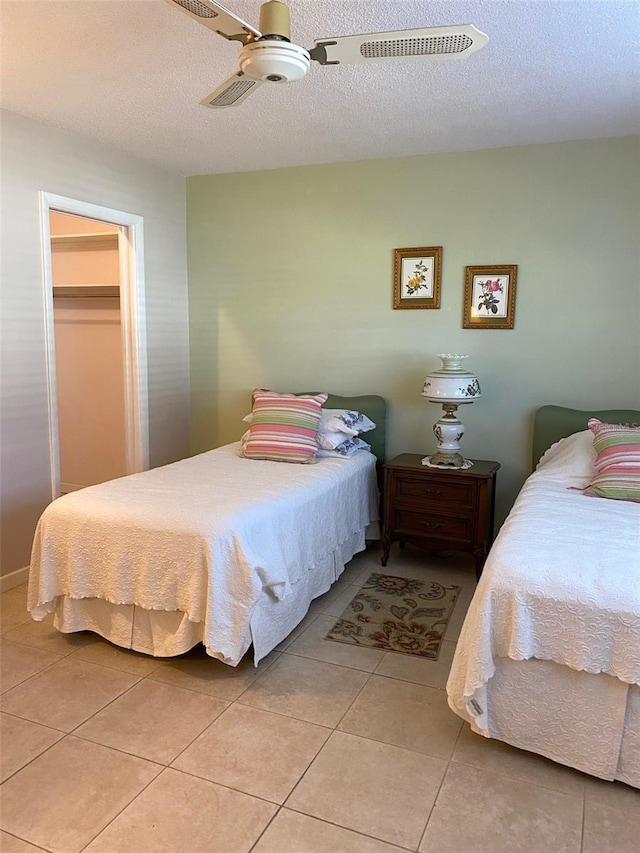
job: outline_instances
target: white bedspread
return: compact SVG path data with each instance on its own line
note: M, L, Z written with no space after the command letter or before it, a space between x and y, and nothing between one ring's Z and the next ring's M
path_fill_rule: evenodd
M264 589L279 600L288 595L293 584L316 563L378 517L378 499L374 456L364 451L349 459L323 459L314 465L298 465L240 458L237 442L179 462L75 492L52 502L39 521L33 546L28 603L32 616L39 621L54 608L56 597L99 598L117 604L135 604L147 609L186 612L192 621L205 623L205 646L218 650L225 662L236 664L243 654L247 623Z
M640 504L586 496L571 487L585 486L594 461L590 434L579 434L554 447L524 486L491 551L460 636L447 687L450 707L472 722L475 729L486 736L489 732L485 685L493 677L497 658L548 660L589 673L606 673L628 684L640 684Z

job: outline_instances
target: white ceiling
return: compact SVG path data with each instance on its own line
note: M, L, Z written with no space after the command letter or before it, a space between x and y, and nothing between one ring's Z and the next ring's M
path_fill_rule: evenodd
M306 78L293 84L265 84L239 107L213 111L199 105L199 99L236 70L239 45L223 39L160 0L0 0L2 34L1 85L2 107L133 152L184 175L204 174L633 134L640 132L640 1L632 0L290 0L293 41L309 49L316 38L425 26L472 23L490 36L489 46L461 61L402 61L360 66L323 67L314 62ZM225 0L227 7L257 27L259 0Z

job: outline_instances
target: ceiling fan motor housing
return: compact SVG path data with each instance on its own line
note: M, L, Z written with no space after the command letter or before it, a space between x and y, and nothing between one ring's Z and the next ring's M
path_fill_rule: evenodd
M240 68L246 77L258 81L283 82L292 82L303 78L309 70L310 64L310 57L308 51L303 48L285 41L264 39L247 43L240 51Z

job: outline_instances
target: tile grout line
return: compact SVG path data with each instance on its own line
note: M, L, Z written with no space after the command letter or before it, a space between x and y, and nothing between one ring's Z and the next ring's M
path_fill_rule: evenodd
M463 726L461 726L452 749L451 754L447 762L447 765L437 790L436 795L429 810L426 822L424 827L416 850L419 851L422 845L439 796L452 763L454 754L459 741L462 736Z
M0 694L0 706L4 697L9 695L13 690L24 685L28 682L64 660L64 657L60 657L59 659L46 665L46 666L19 682ZM0 707L1 713L6 713L6 711ZM37 721L29 720L31 722L35 722ZM14 714L15 717L20 715Z
M369 673L368 677L361 687L352 701L333 727L326 741L318 751L289 793L282 805L285 806L315 762L320 754L335 732L338 731L337 727L358 697L371 678L372 673Z
M167 766L177 770L178 768L173 767L174 762L178 760L183 753L191 747L195 742L199 738L235 704L235 701L225 700L230 703L224 708L182 749L178 753L178 754L171 759ZM179 771L183 773L187 771ZM191 775L198 775L196 774L188 774Z
M0 712L1 714L35 725L40 726L47 729L51 731L58 732L63 735L69 734L65 730L57 728L47 723L36 722L21 716L15 712L9 711L2 709Z
M294 807L283 804L282 808L303 816L308 817L321 823L341 829L355 834L364 838L369 839L388 845L394 846L404 851L409 851L409 853L416 853L418 848L414 848L408 847L403 843L396 841L389 841L378 836L370 835L366 833L320 817L308 813Z
M575 799L584 798L584 792L580 795L568 792L559 788L554 788L548 785L542 784L526 779L526 780L506 773L499 770L492 769L490 772L494 775L504 779L507 779L513 782L518 782L548 791L552 793L564 795ZM453 757L451 757L450 762L459 766L473 769L480 772L488 772L484 767L472 764L467 761L462 761ZM567 765L562 765L554 761L554 765L558 764L558 767L570 769ZM495 740L497 739L489 738L489 740ZM496 741L499 743L504 743L501 741Z
M39 758L47 753L55 746L63 741L67 737L67 733L62 733L61 731L62 736L24 764L4 779L0 785L0 789L11 779ZM61 730L53 730L57 732Z
M67 734L75 736L75 732L83 725L107 708L116 701L127 694L131 690L139 684L144 679L139 677L137 681L136 681L110 700L71 729ZM88 738L83 738L83 740L88 740ZM96 666L100 665L94 664Z
M227 696L223 696L218 694L213 694L207 691L201 690L181 684L180 685L174 684L172 682L152 677L161 670L161 666L142 678L147 679L152 681L167 684L171 686L175 686L193 693L201 695L207 695L230 702L235 702L251 688L255 682L259 680L284 653L279 650L278 656L266 667L264 671L260 673L242 690L238 696L232 699ZM211 658L212 662L217 659Z
M132 675L137 675L142 678L146 678L150 675L158 670L162 665L164 658L161 660L152 656L144 655L150 659L160 661L156 667L150 671L142 675L129 669L125 669L121 667L117 667L113 664L109 663L97 662L93 660L79 656L77 653L81 651L88 646L81 646L65 657L86 663L91 663L97 666L103 666L104 668ZM122 647L118 647L111 643L100 635L96 635L103 642L110 647L113 646L118 652L131 651L135 650ZM136 653L137 654L143 655L145 653ZM91 648L91 643L87 645Z
M82 847L78 853L81 853L109 827L128 807L132 805L139 796L144 793L149 786L158 779L163 772L167 769L166 766L158 765L160 769L158 773L153 776L145 786L127 803L94 835Z
M293 657L300 658L307 660L313 660L320 663L326 663L355 671L368 673L370 675L375 674L375 670L364 669L346 664L341 664L334 661L329 661L323 658L315 658L307 654L303 654L292 651L286 651L281 654L287 654ZM350 645L345 643L341 645ZM331 643L335 641L327 641ZM381 662L380 660L376 666Z
M30 624L30 622L35 620L28 619L23 622L21 622L12 625L6 628L0 628L0 639L4 639L7 634L12 631L22 627L26 624ZM13 642L10 639L9 642Z
M53 853L50 848L44 848L38 845L34 845L33 842L27 841L22 837L15 834L4 829L1 830L7 835L25 843L29 844L34 847L35 850L39 851L43 851L43 853Z
M331 736L331 733L325 742L320 748L289 793L282 804L279 805L277 811L269 823L252 846L250 850L254 850L256 845L265 833L278 814L284 809L303 815L319 822L325 824L353 833L360 836L384 843L390 843L402 849L414 852L419 846L415 848L404 847L405 845L394 842L389 842L376 836L366 834L352 828L343 826L343 825L326 820L315 815L311 815L287 805L289 800L312 766L328 742ZM344 733L337 728L353 705L355 703L375 672L369 672L368 677L350 704L334 727L330 730L332 734L336 732ZM378 741L373 738L362 736L364 740L369 740L375 743L381 743L387 745L396 746L392 744L387 744L383 741ZM402 747L396 748L404 749L408 752L416 752ZM443 780L446 773L446 769L443 775ZM242 706L245 707L252 707L250 706Z
M283 639L274 649L280 652L281 654L288 650L289 647L306 632L306 630L314 624L319 616L325 615L321 613L317 613L310 621L295 637L292 637L298 626L296 626L289 636ZM287 644L281 648L283 642Z
M330 737L334 729L328 726L312 722L269 710L258 708L240 703L237 699L230 702L229 706L226 708L209 723L202 732L182 750L172 761L167 768L204 781L227 788L250 797L253 797L269 804L277 806L277 810L272 819L275 817L295 788L300 780L305 774ZM247 792L228 784L213 780L182 768L173 767L173 764L194 742L228 710L235 704L237 704L242 708L248 708L268 713L272 713L285 719L293 719L300 722L326 729L329 733L326 739L309 762L298 781L287 795L282 803L278 803L256 794L250 794Z
M20 625L10 629L0 636L0 640L6 642L51 654L55 654L62 658L67 658L82 649L85 645L79 645L70 651L60 652L62 651L52 651L48 648L29 643L19 640L10 639L6 635L12 631L16 630L26 624L42 624L31 620ZM58 636L63 637L88 633L87 631L69 632L61 632L52 625L52 629L56 631Z
M80 723L76 727L65 734L72 735L83 740L117 751L121 753L147 761L158 764L165 768L171 767L172 763L187 749L221 716L238 700L232 700L200 691L190 690L184 687L152 679L150 678L151 674L142 677L123 692L110 701L105 705ZM166 764L153 759L147 758L136 753L129 752L123 749L95 741L81 734L75 734L80 728L111 705L123 697L135 687L139 686L145 680L153 681L153 683L160 684L180 690L187 690L191 693L202 696L208 696L213 699L228 703L220 712L195 735L183 749Z
M91 739L86 736L73 732L67 734L67 737L72 737L83 742L92 744L108 750L152 764L158 765L161 769L165 769L170 766L161 761L154 759L147 758L136 753L129 752L123 748L105 744ZM64 738L59 741L60 743Z
M87 742L93 743L108 749L113 749L118 752L156 764L160 763L126 751L115 748L76 734L77 730L83 725L98 714L103 710L123 696L140 683L141 680L131 685L118 695L73 728L68 731L56 728L50 725L36 721L20 715L2 710L1 713L6 714L15 718L61 733L62 737L49 746L22 766L3 781L0 787L11 778L20 772L46 753L55 746L62 743L66 738L72 736ZM21 683L25 683L28 679Z
M283 807L281 804L276 810L263 829L255 840L251 845L247 853L254 851L256 846L265 834L274 821L281 811Z
M66 737L72 736L76 738L102 747L107 749L111 749L121 754L127 755L159 766L163 769L171 769L189 776L216 784L246 795L254 797L277 806L281 805L258 795L248 793L232 786L200 776L196 773L172 766L175 761L190 747L194 744L196 740L230 708L236 703L243 708L248 708L274 714L282 717L286 719L294 719L301 722L327 729L330 733L335 730L328 726L295 717L278 712L259 708L241 703L237 700L222 699L221 697L215 696L210 697L220 701L224 701L228 703L227 707L221 711L194 736L184 748L180 750L178 754L172 758L168 764L164 764L156 759L151 759L115 746L109 745L96 741L77 732L84 724L100 713L150 676L147 676L142 678L89 717L69 732L64 732L63 730L53 729L60 732L65 736L55 743L61 742ZM188 691L197 693L199 695L211 695L196 691ZM324 742L318 751L318 754L324 745ZM177 689L186 689L179 686ZM312 763L316 756L309 762ZM174 687L177 685L169 685L168 686ZM307 766L303 774L306 773Z
M342 722L346 716L374 676L374 672L369 672L366 681L362 685L355 696L337 722L334 728L334 731L340 731L339 727Z
M164 768L170 767L173 761L177 759L182 752L194 743L196 739L202 735L204 731L218 719L232 704L229 700L219 700L218 697L210 697L219 701L226 701L230 703L225 707L210 722L206 724L190 742L173 758L167 763L151 758L146 757L134 752L130 752L125 749L98 741L91 738L78 732L80 728L104 710L124 696L144 680L144 678L116 697L81 723L74 729L66 734L96 745L142 760L159 765ZM172 687L175 685L167 685Z
M331 731L335 730L330 726L325 723L321 723L311 720L298 717L276 710L269 708L265 708L255 705L251 705L246 702L242 702L240 697L231 704L238 704L241 708L256 710L271 714L288 719L293 719L299 722L305 723L327 729Z
M229 784L209 779L209 778L197 775L196 773L169 765L158 765L162 769L151 782L159 777L160 773L168 770L208 784L222 788L279 808L283 805L258 794L250 794ZM154 763L158 764L158 762L149 762Z

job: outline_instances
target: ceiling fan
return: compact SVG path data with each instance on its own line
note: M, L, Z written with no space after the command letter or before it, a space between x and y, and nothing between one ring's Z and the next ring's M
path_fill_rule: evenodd
M466 25L415 29L317 39L309 51L291 42L288 6L278 0L269 0L260 6L260 30L256 29L214 0L165 0L170 4L226 39L241 42L240 70L217 87L200 102L204 106L216 109L238 105L265 82L281 83L299 80L309 71L311 59L323 65L360 64L400 59L448 59L465 57L488 44L488 36L470 24Z

